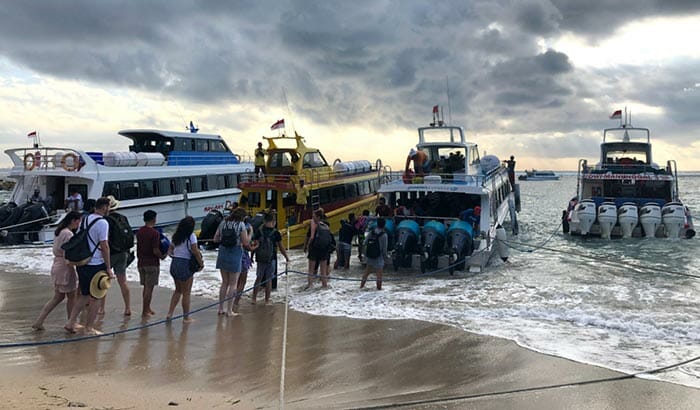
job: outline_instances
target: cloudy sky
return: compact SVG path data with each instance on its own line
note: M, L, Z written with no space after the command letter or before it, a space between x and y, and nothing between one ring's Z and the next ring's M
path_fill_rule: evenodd
M578 158L596 159L602 129L618 123L607 118L615 109L631 109L635 125L651 128L656 162L677 159L680 170L700 170L700 2L693 0L462 0L448 1L388 0L112 1L4 1L0 11L0 149L30 144L26 134L37 129L45 145L73 145L89 150L126 151L128 141L115 133L122 128L182 129L192 119L202 132L221 134L236 152L249 153L280 117L307 138L307 144L319 147L327 159L380 159L396 168L401 166L409 149L417 140L415 129L430 122L432 105L443 105L448 121L465 127L469 138L479 144L481 154L516 155L518 167L575 170ZM0 166L9 166L9 159L3 155Z

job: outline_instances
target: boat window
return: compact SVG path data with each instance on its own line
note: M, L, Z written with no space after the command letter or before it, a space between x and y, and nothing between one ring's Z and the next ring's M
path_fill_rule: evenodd
M354 198L358 196L357 193L357 185L353 183L354 184L346 184L345 187L345 194L346 198Z
M226 147L223 143L222 141L216 140L209 140L209 151L216 152L225 152L227 151Z
M188 192L199 192L206 191L207 186L206 183L206 178L202 176L195 176L190 178L189 183L189 187Z
M266 195L266 208L271 209L277 209L277 191L275 190L267 190Z
M104 184L102 196L106 196L111 195L115 197L117 199L122 199L120 194L119 183L120 182L110 181L109 181ZM70 193L70 188L69 191Z
M254 208L259 208L260 206L261 200L261 196L260 192L249 192L247 198L247 202L249 207ZM244 196L241 200L241 204L244 204Z
M471 165L475 165L479 163L480 161L478 150L477 146L475 146L469 150L469 164Z
M138 199L140 195L139 194L140 190L138 181L131 181L127 182L120 182L120 191L121 195L120 200Z
M147 180L149 181L141 181L140 185L141 191L141 198L147 198L157 196L157 181L151 180Z
M296 199L297 197L295 193L285 192L282 193L283 198L283 202L282 204L284 208L296 205Z
M326 166L327 164L325 160L319 152L309 152L304 154L303 161L303 168L314 168Z
M200 151L203 152L209 151L209 147L208 140L201 139L197 139L199 140L196 140L196 151Z
M269 163L270 168L275 168L290 167L291 165L291 157L289 152L285 151L277 151L270 154Z
M320 190L319 191L319 200L321 204L325 204L331 202L330 188L325 188Z
M337 186L332 188L331 195L331 201L337 201L344 200L345 198L345 187L343 186Z

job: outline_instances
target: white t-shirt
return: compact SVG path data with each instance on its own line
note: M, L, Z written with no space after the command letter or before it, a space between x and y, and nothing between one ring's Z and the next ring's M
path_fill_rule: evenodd
M190 249L192 244L197 244L197 239L194 233L192 233L189 238L189 242L186 240L182 243L178 245L174 246L173 257L188 259L191 257L191 251Z
M71 195L66 198L66 202L71 210L82 211L84 205L83 202L81 194L76 192L76 195L74 196Z
M98 265L106 263L98 246L100 241L108 241L109 226L108 222L100 215L92 213L81 223L79 231L90 225L95 219L100 218L89 230L88 235L90 239L89 244L91 250L98 247L93 254L91 259L88 263L88 265Z

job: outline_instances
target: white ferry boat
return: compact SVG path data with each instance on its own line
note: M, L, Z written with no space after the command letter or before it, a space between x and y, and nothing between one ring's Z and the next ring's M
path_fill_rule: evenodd
M524 174L519 175L518 180L534 181L559 180L560 176L555 174L553 171L540 171L534 169L530 170L526 170Z
M394 268L419 268L422 272L448 269L451 274L456 270L481 271L495 252L505 261L508 256L508 247L498 240L506 240L506 231L503 227L506 218L510 218L512 231L515 236L518 230L516 214L519 209L518 185L511 186L507 169L496 156L488 155L480 158L477 143L467 142L463 127L446 125L435 108L431 126L418 128L418 142L416 149L426 154L430 172L421 178L404 173L402 177L384 181L377 192L391 204L400 205L394 217L387 220L391 253Z
M153 208L158 214L158 226L173 225L187 214L200 219L213 209L225 209L227 202L239 200L238 175L253 169L252 162L242 162L240 156L233 153L220 135L197 134L193 126L190 132L178 132L146 129L120 130L120 135L132 141L128 152L89 152L69 147L42 147L35 138L34 147L10 149L4 152L11 158L13 165L7 177L17 181L8 202L0 210L0 241L6 244L16 244L29 242L48 243L53 240L52 226L65 214L65 198L75 191L81 195L85 203L90 199L111 195L120 201L119 212L125 215L133 227L141 226L143 211ZM44 203L33 203L29 200L37 188Z
M605 238L618 237L645 237L692 238L695 234L690 210L680 201L677 174L676 160L669 160L664 168L653 162L649 129L633 127L628 120L626 111L623 123L620 110L612 118L621 118L621 126L604 130L599 162L591 167L585 159L579 160L576 197L572 198L562 216L563 232L575 235L593 235Z

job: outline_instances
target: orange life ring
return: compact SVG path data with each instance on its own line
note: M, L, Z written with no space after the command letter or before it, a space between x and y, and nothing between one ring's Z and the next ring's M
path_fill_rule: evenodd
M34 154L31 153L27 153L24 157L24 168L26 171L30 171L34 169L36 166L36 160Z
M77 155L73 153L66 153L61 159L61 165L64 170L70 172L74 171L78 168L79 162ZM68 162L68 158L72 158L72 160L70 164Z

